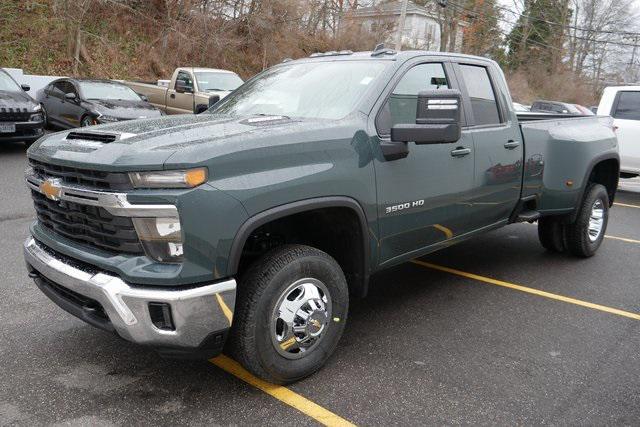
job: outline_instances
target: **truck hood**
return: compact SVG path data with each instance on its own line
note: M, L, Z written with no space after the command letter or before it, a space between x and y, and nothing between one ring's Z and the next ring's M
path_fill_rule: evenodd
M151 170L165 167L172 168L195 164L202 164L209 159L244 150L281 144L285 141L298 142L320 138L340 122L325 120L290 118L279 116L224 117L209 114L165 116L153 119L127 121L60 132L44 136L28 150L29 158L56 164L109 171ZM111 142L100 142L105 136L116 139Z

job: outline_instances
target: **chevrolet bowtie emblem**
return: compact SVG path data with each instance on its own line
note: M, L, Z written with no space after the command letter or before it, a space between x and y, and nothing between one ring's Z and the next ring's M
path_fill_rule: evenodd
M61 193L61 179L51 179L51 178L44 181L40 184L40 189L41 193L45 195L49 199L54 201L58 201L60 197Z

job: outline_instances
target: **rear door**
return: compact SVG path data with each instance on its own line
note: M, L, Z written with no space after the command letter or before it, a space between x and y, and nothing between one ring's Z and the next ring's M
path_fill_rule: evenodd
M640 91L621 91L617 93L612 106L612 115L614 118L614 123L618 128L617 133L621 159L621 170L628 172L640 172Z
M393 263L423 251L428 247L440 244L445 245L447 241L471 231L467 219L469 206L468 199L474 188L474 157L473 140L468 131L463 130L460 140L454 143L420 145L408 143L409 152L406 158L390 161L378 156L375 163L377 190L380 239L380 264ZM426 90L458 88L450 63L418 59L400 69L384 95L378 102L375 122L378 142L388 141L391 127L397 124L416 124L417 94Z
M484 62L462 62L455 64L456 73L464 94L469 123L469 132L473 137L475 148L475 187L471 203L470 226L475 230L507 220L515 207L520 197L523 166L523 144L520 131L513 110L507 107L510 103L506 86L503 79L496 69Z
M177 73L174 83L174 86L167 91L167 112L170 114L186 114L194 112L194 81L191 73L182 70ZM182 82L187 89L185 91L178 89L179 82Z

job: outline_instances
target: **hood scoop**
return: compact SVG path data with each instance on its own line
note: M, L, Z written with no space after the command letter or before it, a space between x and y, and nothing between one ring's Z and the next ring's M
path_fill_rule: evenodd
M116 141L126 139L136 135L135 134L125 133L110 133L95 131L72 131L66 135L66 140L71 141L79 145L83 145L89 147L98 148L103 145Z

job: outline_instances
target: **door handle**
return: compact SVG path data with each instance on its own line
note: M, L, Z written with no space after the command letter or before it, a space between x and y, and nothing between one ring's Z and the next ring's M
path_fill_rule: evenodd
M508 142L504 144L504 148L509 149L513 149L517 148L520 144L520 141L510 140Z
M171 93L173 94L170 94L170 98L175 99L175 94Z
M470 154L471 153L471 149L469 148L459 147L451 151L451 156L456 157L462 157Z

